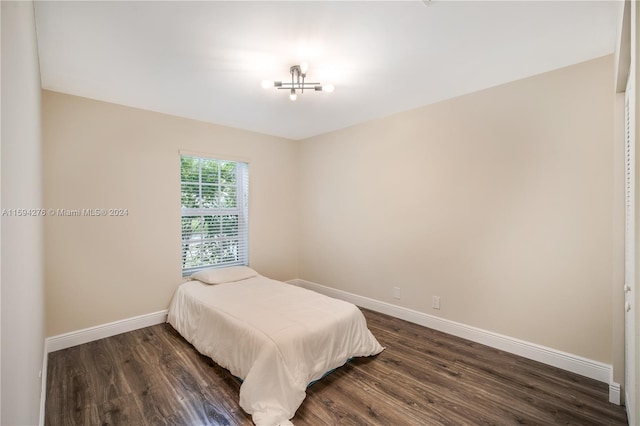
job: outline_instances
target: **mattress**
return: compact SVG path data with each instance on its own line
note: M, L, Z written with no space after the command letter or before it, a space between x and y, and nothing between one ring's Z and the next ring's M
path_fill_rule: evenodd
M319 379L326 373L342 365L351 358L378 354L383 348L368 329L363 314L355 305L288 284L258 276L239 281L213 285L191 280L179 286L171 302L167 321L201 353L208 356L242 380L238 404L251 416L257 426L287 425L305 398L308 384Z

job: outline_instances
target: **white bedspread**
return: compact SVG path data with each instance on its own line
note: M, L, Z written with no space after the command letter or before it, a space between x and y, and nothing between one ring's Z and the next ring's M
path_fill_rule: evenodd
M305 390L309 383L320 378L327 372L342 365L351 357L374 355L384 350L368 329L363 315L355 305L288 284L260 276L240 281L210 286L197 281L186 282L177 289L169 308L168 322L198 350L243 380L240 390L240 406L251 415L256 425L271 426L289 423L306 396Z

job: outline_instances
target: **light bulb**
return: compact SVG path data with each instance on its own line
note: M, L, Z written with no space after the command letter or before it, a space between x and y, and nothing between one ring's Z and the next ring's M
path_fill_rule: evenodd
M303 61L300 65L301 72L302 74L306 74L308 70L309 66L308 63L304 62Z
M274 83L272 81L266 80L262 80L261 84L262 88L267 89L274 87Z
M330 93L334 91L335 89L334 85L332 84L327 84L322 86L322 91L328 92Z
M297 99L297 95L295 91L295 89L291 89L290 95L290 99L291 101L295 101Z

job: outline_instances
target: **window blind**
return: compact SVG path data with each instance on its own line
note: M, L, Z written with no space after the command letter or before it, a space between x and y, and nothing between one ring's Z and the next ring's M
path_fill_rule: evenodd
M248 165L245 163L189 156L181 156L181 207L182 263L183 275L208 267L217 266L248 265Z

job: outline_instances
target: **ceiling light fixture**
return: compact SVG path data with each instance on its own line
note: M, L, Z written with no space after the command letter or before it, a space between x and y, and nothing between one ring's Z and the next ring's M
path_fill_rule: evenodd
M304 62L299 65L290 66L291 83L279 81L272 82L266 80L262 81L262 87L266 89L274 87L280 90L288 90L290 94L290 99L294 102L297 98L298 91L303 94L305 89L309 90L318 91L333 92L335 88L332 84L326 84L305 82L306 74L308 70L308 64Z

